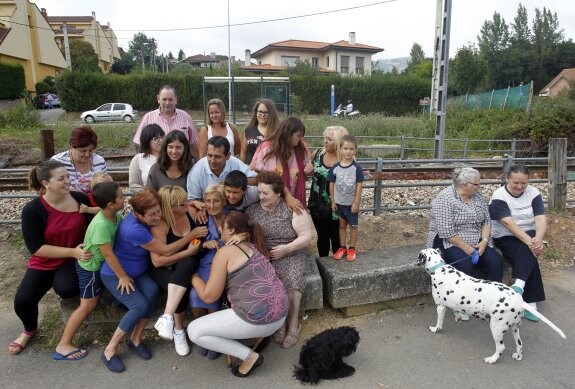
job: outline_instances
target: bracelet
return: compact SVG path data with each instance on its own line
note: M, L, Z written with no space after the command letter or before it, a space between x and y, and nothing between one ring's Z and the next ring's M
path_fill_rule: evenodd
M487 243L489 243L489 240L485 238L482 238L482 242L483 241Z

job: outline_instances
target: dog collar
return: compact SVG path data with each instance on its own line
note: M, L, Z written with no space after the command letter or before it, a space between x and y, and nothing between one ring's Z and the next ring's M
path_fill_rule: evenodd
M445 265L445 263L442 259L438 264L435 265L431 268L427 270L428 274L431 274L435 272L436 270Z

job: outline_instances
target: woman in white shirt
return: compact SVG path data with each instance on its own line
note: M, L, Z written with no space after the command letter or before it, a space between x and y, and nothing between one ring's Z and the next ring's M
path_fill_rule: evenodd
M157 160L160 153L162 141L165 134L162 128L156 124L149 124L143 128L140 137L140 148L142 152L135 155L131 161L129 169L129 188L132 193L136 193L142 190L146 185L150 168Z
M226 111L224 103L219 99L212 99L208 101L208 124L200 129L198 136L198 146L200 158L206 156L207 148L207 143L210 138L214 136L222 136L227 138L230 144L230 149L232 156L239 155L241 144L238 131L236 126L227 122L226 119Z

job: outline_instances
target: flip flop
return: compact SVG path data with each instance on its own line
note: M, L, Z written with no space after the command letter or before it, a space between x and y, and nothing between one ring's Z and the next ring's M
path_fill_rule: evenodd
M55 360L62 361L75 361L80 360L87 356L89 351L78 348L76 348L76 349L64 355L60 353L56 352L51 357ZM75 357L69 357L76 353L80 353L80 355Z

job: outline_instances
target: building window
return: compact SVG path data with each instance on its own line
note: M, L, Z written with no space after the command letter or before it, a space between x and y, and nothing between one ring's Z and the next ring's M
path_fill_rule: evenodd
M328 69L330 66L330 59L329 55L326 59L327 67Z
M364 57L356 57L355 72L357 74L364 74Z
M298 56L282 56L281 59L281 66L285 66L290 67L295 66L300 59Z
M319 58L316 57L312 57L312 66L315 67L319 67Z
M340 57L341 61L340 73L344 74L348 74L349 72L349 56L342 56Z

